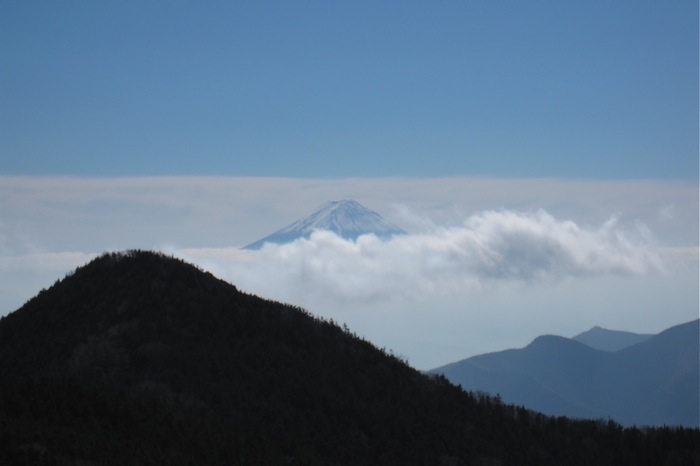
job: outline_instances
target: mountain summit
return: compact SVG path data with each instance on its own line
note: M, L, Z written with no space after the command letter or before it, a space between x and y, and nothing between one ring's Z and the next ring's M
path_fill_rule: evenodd
M611 330L596 326L571 338L577 341L593 348L605 351L614 352L629 347L647 340L654 335L648 334L639 334L630 332Z
M367 234L374 234L380 238L388 238L395 235L405 234L405 231L387 221L379 214L367 208L353 200L341 200L327 202L305 219L299 220L263 238L244 247L242 249L256 250L261 248L266 243L285 244L300 238L309 238L314 230L328 230L345 239L355 240L360 236Z
M232 465L436 465L497 464L501 465L558 464L634 465L695 464L700 456L700 430L624 429L615 423L551 418L482 394L471 394L451 384L443 377L428 377L334 322L321 319L297 307L252 296L190 264L162 254L144 251L104 254L39 293L19 309L0 319L0 464L15 465ZM659 352L662 341L647 348L646 352ZM676 332L666 339L681 340Z

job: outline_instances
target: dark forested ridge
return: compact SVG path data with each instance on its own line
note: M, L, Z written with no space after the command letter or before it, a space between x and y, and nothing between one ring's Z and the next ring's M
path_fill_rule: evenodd
M503 403L497 398L466 392L441 377L428 377L331 321L319 319L301 309L251 296L185 262L156 253L136 251L103 255L37 295L18 310L0 320L0 464L334 464L351 465L430 464L599 464L700 464L700 434L697 429L657 428L653 429L623 428L611 421L554 418Z

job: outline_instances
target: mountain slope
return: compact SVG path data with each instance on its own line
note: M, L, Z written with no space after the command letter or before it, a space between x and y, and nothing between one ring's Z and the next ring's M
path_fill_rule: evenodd
M388 238L394 235L406 234L403 230L387 221L377 213L365 207L353 200L339 200L326 203L308 217L297 221L257 241L247 245L242 248L251 250L260 249L265 243L284 244L300 238L309 238L314 230L328 230L343 238L355 240L361 235L374 234L380 238Z
M595 370L602 364L604 355L600 351L562 337L547 335L537 338L525 348L508 350L476 356L432 370L430 373L438 373L470 390L478 390L502 396L505 401L517 404L552 415L563 415L593 418L601 417L602 413L587 406L585 402L585 393L589 390L590 372Z
M124 411L144 403L143 397L159 399L154 414L174 423L193 416L220 435L222 445L239 445L252 464L283 463L287 458L304 463L353 463L363 458L372 458L381 464L384 453L395 463L412 463L462 450L456 442L446 449L430 437L452 428L442 405L455 403L448 394L428 403L435 415L420 407L432 392L446 390L368 343L353 337L333 323L320 321L299 309L240 293L236 288L181 261L149 253L137 252L102 256L28 302L24 307L0 320L0 381L31 378L30 386L52 386L58 378L58 393L70 392L59 387L77 385L100 406L113 399L126 399ZM435 432L421 441L408 439L420 430L416 412ZM42 448L61 443L51 436ZM72 400L61 400L66 406L76 406ZM78 415L67 416L68 422Z
M610 363L605 374L610 382L611 391L617 388L620 401L619 410L626 409L625 418L636 424L648 423L657 424L698 426L700 413L700 358L698 354L700 346L700 319L672 327L639 344L629 347L612 354ZM630 393L640 393L639 398L630 397Z
M700 384L698 377L698 326L700 321L694 321L671 328L640 343L616 352L598 350L567 338L551 336L539 337L525 348L481 355L434 369L429 373L442 374L467 389L500 394L506 402L517 403L548 414L579 417L612 418L626 425L675 425L698 426L698 391Z
M186 263L159 254L135 251L123 254L105 254L55 284L0 321L0 464L325 464L565 464L662 464L667 458L699 458L700 431L629 431L611 423L557 421L524 409L507 406L492 398L466 393L439 377L428 377L334 323L318 319L300 309L242 293L233 286Z
M654 335L648 334L638 334L630 332L610 330L596 326L571 338L572 339L596 349L613 352L618 351L625 348L645 341Z

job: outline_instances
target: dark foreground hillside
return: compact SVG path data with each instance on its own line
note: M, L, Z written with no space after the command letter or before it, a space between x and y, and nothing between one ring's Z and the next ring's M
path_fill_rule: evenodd
M121 254L105 254L54 285L0 321L0 464L170 465L183 464L337 464L346 465L573 464L700 464L700 434L697 429L624 429L612 422L548 417L480 395L465 392L440 377L428 377L335 324L316 318L298 308L254 297L186 263L155 253L137 251Z

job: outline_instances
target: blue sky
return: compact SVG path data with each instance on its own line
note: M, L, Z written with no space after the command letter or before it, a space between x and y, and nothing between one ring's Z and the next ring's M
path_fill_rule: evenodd
M11 1L0 5L0 174L105 176L170 175L287 176L297 177L466 176L546 177L623 179L650 178L697 180L698 172L698 3L693 1L534 2L188 2Z
M641 1L249 2L138 1L104 2L0 1L0 316L16 309L42 289L102 252L135 248L161 250L193 262L249 292L303 306L315 314L348 324L357 333L408 358L417 368L426 369L488 351L523 346L542 333L572 336L595 326L650 334L698 317L698 198L698 2ZM409 232L405 238L380 244L369 237L355 243L324 235L255 253L238 248L308 215L328 200L353 198Z

